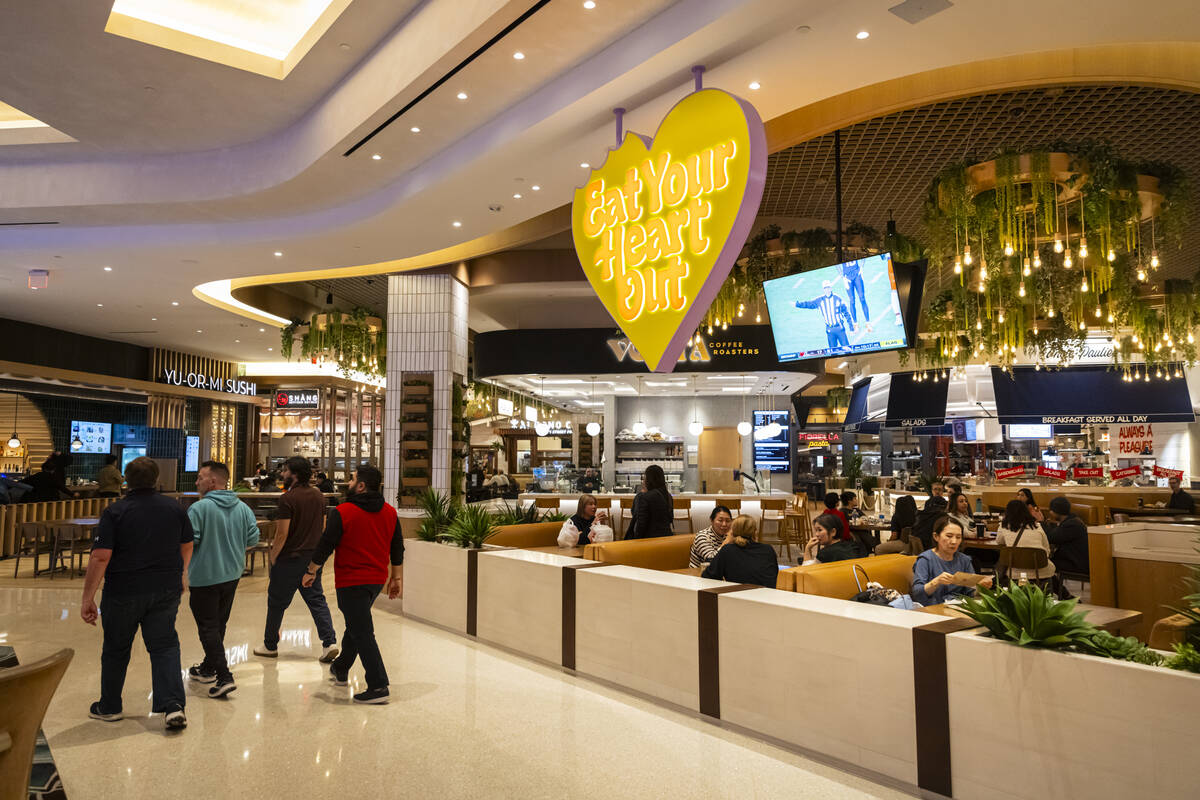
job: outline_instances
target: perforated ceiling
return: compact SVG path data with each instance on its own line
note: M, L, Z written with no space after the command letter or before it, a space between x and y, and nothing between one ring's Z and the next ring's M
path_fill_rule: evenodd
M997 93L938 103L879 117L842 130L843 217L846 222L859 221L882 230L891 213L901 232L921 238L921 209L930 181L945 165L965 159L987 160L1000 150L1039 147L1058 141L1108 140L1126 159L1168 161L1185 170L1195 188L1200 177L1200 95L1167 89L1129 86L1076 86ZM760 216L769 217L801 217L832 220L835 216L834 177L834 135L830 134L771 155ZM1200 228L1194 221L1179 250L1164 252L1164 277L1190 277L1200 264Z

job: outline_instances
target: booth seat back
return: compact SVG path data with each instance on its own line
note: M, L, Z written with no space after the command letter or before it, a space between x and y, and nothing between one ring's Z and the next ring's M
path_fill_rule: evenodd
M485 544L518 548L544 547L556 545L558 535L564 523L560 522L544 522L499 526L495 532L485 540Z
M625 540L585 545L584 559L606 563L632 566L658 570L670 570L687 568L689 564L689 554L695 537L691 534L678 534L670 536L642 539Z
M786 571L792 574L792 589L796 592L850 600L859 590L855 580L854 565L859 565L866 573L868 580L877 582L886 587L908 594L911 589L913 567L916 557L896 554L889 554L793 568ZM865 582L860 571L859 578L865 587ZM784 588L782 581L776 588Z

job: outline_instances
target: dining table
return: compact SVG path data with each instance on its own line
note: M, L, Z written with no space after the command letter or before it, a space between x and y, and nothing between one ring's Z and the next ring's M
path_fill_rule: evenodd
M1140 507L1125 507L1111 506L1110 511L1114 514L1124 514L1131 517L1164 516L1193 516L1196 512L1185 509L1170 508L1165 506L1147 505Z
M551 553L569 557L582 558L584 553L584 546L562 547L556 546L547 546L520 548L520 549L538 552Z

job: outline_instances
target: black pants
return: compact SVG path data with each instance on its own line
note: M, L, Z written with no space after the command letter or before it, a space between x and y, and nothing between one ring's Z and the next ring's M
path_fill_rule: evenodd
M223 641L226 627L232 608L236 591L239 581L235 580L207 586L192 586L190 590L189 604L195 620L199 637L205 656L201 666L203 671L214 671L220 681L232 681L232 676L227 663Z
M336 588L338 606L343 615L346 626L341 645L341 653L331 666L340 676L347 673L357 657L361 659L368 689L386 688L389 683L382 657L375 638L371 610L372 604L382 589L382 585L360 585Z
M182 592L177 589L171 591L144 594L116 595L104 591L100 605L101 621L103 629L103 645L101 661L101 710L111 713L123 711L122 694L133 642L139 627L150 658L152 678L152 711L165 712L186 706L180 660L180 648L175 623Z
M308 607L323 646L327 647L336 643L336 635L321 583L323 569L319 569L312 587L302 587L301 582L310 561L311 551L307 551L291 557L279 560L271 567L269 579L264 643L267 647L275 648L279 640L281 624L286 610L298 590Z

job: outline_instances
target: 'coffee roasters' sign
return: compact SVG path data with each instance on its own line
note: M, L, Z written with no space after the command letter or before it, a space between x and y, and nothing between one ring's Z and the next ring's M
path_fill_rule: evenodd
M572 208L573 238L581 266L598 297L653 371L671 372L727 276L750 231L762 197L766 164L766 139L761 119L750 102L716 89L701 89L685 97L667 113L653 139L629 132L575 194Z

